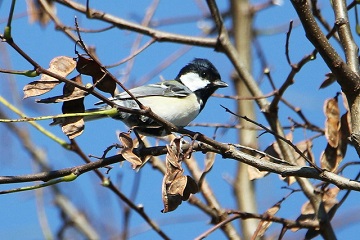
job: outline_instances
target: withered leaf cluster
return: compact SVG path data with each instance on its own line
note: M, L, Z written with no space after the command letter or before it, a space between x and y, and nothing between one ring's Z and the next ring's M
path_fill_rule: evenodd
M65 56L60 56L51 60L49 68L47 70L61 77L65 78L76 69L78 74L70 80L79 85L84 86L82 82L82 74L92 76L93 86L102 91L109 93L113 95L115 91L116 84L95 60L79 55L77 59ZM85 112L84 97L89 94L89 92L81 89L71 82L64 84L62 95L37 100L38 103L62 103L62 114L71 113L81 113ZM29 83L23 88L24 98L39 96L49 92L62 82L59 79L45 74L42 74L40 79ZM84 121L82 116L73 116L71 117L63 117L54 120L53 125L60 124L64 133L71 139L72 139L80 135L84 129Z
M344 95L343 98L343 102L346 112L341 116L338 104L338 96L325 100L324 105L324 113L326 118L325 122L324 131L325 137L327 141L327 145L325 149L321 154L320 161L321 168L333 172L337 170L339 165L345 156L347 148L348 140L350 133L351 120L349 115L348 104ZM315 163L315 158L312 152L312 142L309 138L294 144L312 163ZM278 143L275 141L263 151L274 158L285 160L280 150ZM269 173L265 171L260 171L252 166L248 166L249 178L251 180L263 178ZM290 161L300 166L306 166L306 161L292 148L295 157L294 161ZM296 181L294 177L286 177L285 180L289 185ZM292 142L292 132L285 137ZM263 157L259 155L258 157L271 161L273 160L267 156Z
M168 152L166 156L166 171L165 175L163 179L162 188L162 195L164 206L163 213L169 212L174 210L184 201L188 200L190 194L194 194L199 191L197 183L189 176L184 176L184 171L181 164L184 159L185 155L181 150L181 138L175 138L167 147Z
M51 76L42 73L40 80L34 81L24 86L23 90L24 94L24 98L32 97L41 95L46 93L50 91L59 84L61 83L59 80ZM66 77L75 69L76 65L76 61L72 58L64 56L59 56L51 60L49 66L48 70L62 77Z
M333 217L338 206L338 203L337 196L340 190L338 187L332 187L334 188L329 188L325 189L322 193L318 193L322 195L322 200L325 210L328 214L330 219ZM309 200L302 207L300 216L298 217L296 221L303 223L310 222L316 220L315 212L313 207ZM306 235L310 238L306 238L306 239L310 239L317 235L317 230L319 229L310 229ZM299 230L299 228L293 228L290 230L295 231Z
M167 145L167 152L165 166L166 164L166 172L163 179L162 186L162 197L164 206L163 213L169 212L174 210L184 201L188 200L191 194L196 194L199 190L198 185L193 178L184 175L184 170L181 165L186 155L181 149L181 138L176 138L171 141L170 145ZM138 169L152 156L139 156L134 152L134 148L137 144L137 141L132 139L129 132L123 132L119 134L119 139L122 145L119 153L123 156L123 158L131 164L133 169Z
M320 159L321 166L322 168L332 172L336 171L340 163L343 159L346 153L347 148L348 140L347 140L350 135L349 120L350 122L349 110L344 114L340 117L340 112L338 104L338 100L337 96L326 100L324 104L324 113L326 117L325 124L325 136L327 140L327 145L325 149L322 153ZM348 106L346 101L344 101L344 107L348 110ZM342 99L345 99L344 95Z

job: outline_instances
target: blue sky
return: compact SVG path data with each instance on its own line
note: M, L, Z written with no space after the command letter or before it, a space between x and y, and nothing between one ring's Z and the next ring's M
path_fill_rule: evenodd
M148 215L159 223L162 229L173 239L192 239L211 227L209 218L192 206L185 202L174 212L162 214L161 186L162 176L149 165L136 174L128 164L114 164L108 176L129 197L136 178L140 178L140 184L135 203L143 205ZM103 231L110 230L116 233L121 229L123 204L108 190L100 186L100 182L93 172L81 175L75 182L59 184L60 189L82 210L88 214L88 218ZM26 11L25 1L17 1L12 28L12 34L15 41L23 50L42 66L47 67L51 59L57 56L74 56L74 44L61 31L55 31L52 23L45 27L41 27L37 24L29 24L28 18L23 16ZM333 96L341 89L335 84L323 90L318 89L325 75L329 71L319 56L316 60L308 64L296 77L295 82L284 95L294 106L299 106L307 117L314 123L323 128L324 120L322 109L324 100ZM0 220L0 238L5 239L39 239L43 238L38 220L35 191L1 195L0 200L1 209ZM104 65L110 65L128 56L133 42L137 35L125 30L114 29L101 33L83 33L82 37L88 46L96 46L97 55ZM108 119L87 123L85 133L76 139L85 153L100 156L106 147L117 142L116 131L126 131L126 127L120 122ZM2 148L0 175L15 175L32 173L38 171L19 142L10 131L0 124L0 137L3 143ZM3 83L0 94L19 107L29 116L55 115L61 112L61 105L43 105L35 104L33 99L22 100L22 89L25 84L36 79L0 74L0 79ZM136 85L169 56L184 46L172 43L155 43L135 58L134 66L125 85L129 87ZM180 68L196 57L208 58L218 68L223 80L231 85L230 74L233 68L225 56L208 48L193 47L149 81L158 82L160 76L166 79L170 79L176 76ZM285 31L271 36L265 35L258 38L263 49L275 83L278 87L282 84L290 70L285 57ZM206 177L223 207L231 209L236 208L231 188L228 181L233 179L236 163L232 160L222 158L218 156L212 170ZM58 145L26 124L20 123L19 127L26 129L34 142L47 156L49 164L54 170L83 164L80 158L73 153L65 151ZM149 1L130 1L92 1L90 6L138 23L144 14ZM289 192L281 188L286 184L279 180L277 175L271 174L264 179L256 181L259 213L264 212ZM288 1L284 1L283 5L266 10L257 16L254 24L257 29L266 30L281 25L287 26L290 20L297 20L296 14ZM199 15L206 4L197 4L193 1L177 1L161 1L153 19L158 20L187 16ZM211 98L204 110L194 122L199 123L231 123L233 118L221 108L220 104L234 110L235 104L233 100L216 98ZM348 226L342 226L343 219L349 217L350 213L358 210L357 204L359 193L353 192L334 218L334 226L339 239L347 239L357 233L359 225L358 220ZM290 52L292 61L296 62L312 51L301 27L296 27L291 35ZM20 70L26 70L32 67L3 42L0 46L0 68L10 68ZM81 28L98 29L108 26L95 20L89 20L80 14L57 5L59 16L65 25L73 26L76 15ZM51 191L44 188L43 203L52 232L58 231L61 222L60 214L53 201ZM133 213L131 217L131 229L132 239L157 239L158 235L153 232L137 214ZM278 215L294 219L298 216L305 199L302 193L296 193L284 203ZM211 24L206 21L159 26L160 30L195 36L199 34L198 24ZM0 30L5 27L10 1L2 1L0 5ZM299 120L298 116L287 108L280 105L280 120L290 126L289 117ZM233 129L217 135L217 141L236 143L236 135ZM314 141L314 155L317 160L326 145L323 139ZM47 126L51 121L44 121L40 124L61 138L66 139L59 128ZM273 140L269 134L259 137L261 149L265 149ZM191 127L190 130L201 131L210 137L215 133L213 128ZM349 147L345 163L359 159L353 149ZM254 56L254 77L260 78L260 66L258 58ZM121 81L125 65L110 69ZM294 142L313 135L297 130ZM319 2L331 20L331 10L326 1ZM90 108L98 100L89 96L86 100L86 106ZM264 93L272 92L269 85L265 80L261 87ZM357 169L353 166L354 170L345 170L345 175L350 178L355 176ZM274 234L280 231L281 226L274 223L269 232ZM218 239L224 236L217 230L207 239ZM221 94L233 94L231 87L217 91ZM196 154L198 163L203 167L203 154ZM228 7L225 1L219 1L220 8L224 11ZM2 185L0 190L17 187L21 185ZM295 234L287 233L286 238L302 236L303 232ZM267 125L262 116L258 114L260 123ZM143 37L142 44L148 41L149 37ZM7 111L10 117L17 118L14 114ZM7 55L11 62L5 62ZM238 221L233 224L238 228Z

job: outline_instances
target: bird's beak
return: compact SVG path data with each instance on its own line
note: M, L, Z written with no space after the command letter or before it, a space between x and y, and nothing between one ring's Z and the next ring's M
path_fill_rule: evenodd
M228 86L228 84L223 81L219 79L215 81L214 80L213 85L219 88L229 87Z

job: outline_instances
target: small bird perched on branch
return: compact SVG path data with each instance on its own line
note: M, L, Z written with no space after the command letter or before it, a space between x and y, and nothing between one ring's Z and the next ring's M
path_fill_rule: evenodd
M204 107L209 97L219 88L227 87L229 85L222 81L219 73L212 63L206 59L196 58L181 69L179 73L175 79L137 87L129 90L138 101L145 106L149 107L157 115L178 127L184 127L197 117ZM123 112L119 112L115 115L109 117L120 120L140 134L154 136L164 136L168 134L165 127L162 126L153 119L149 117L141 115ZM127 93L123 92L114 96L111 100L117 105L132 109L140 109L136 101ZM112 108L108 105L87 110L87 112L97 111ZM85 121L106 117L106 115L98 115L96 116L85 117ZM96 105L104 104L102 101Z

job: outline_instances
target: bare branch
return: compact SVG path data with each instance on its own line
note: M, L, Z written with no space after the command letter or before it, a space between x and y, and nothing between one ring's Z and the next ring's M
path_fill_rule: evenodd
M358 75L343 61L339 55L331 45L325 35L321 30L316 21L312 13L311 8L308 1L298 0L292 0L292 4L297 12L306 33L306 35L309 40L319 52L325 62L334 74L336 75L338 83L339 83L343 90L347 95L356 92L360 89L360 80Z
M193 45L205 47L215 48L217 42L216 39L210 38L193 37L170 33L161 31L148 27L143 26L117 17L104 12L99 11L94 9L89 9L89 18L101 20L109 23L121 29L129 30L150 36L160 42L172 42ZM85 6L70 0L66 1L61 0L57 0L57 2L76 10L82 13L86 14L87 10Z
M353 38L348 18L348 13L345 0L337 0L339 1L334 1L333 6L335 14L335 23L338 30L339 35L341 43L345 51L346 61L347 64L354 73L359 73L359 65L358 54L359 50Z

